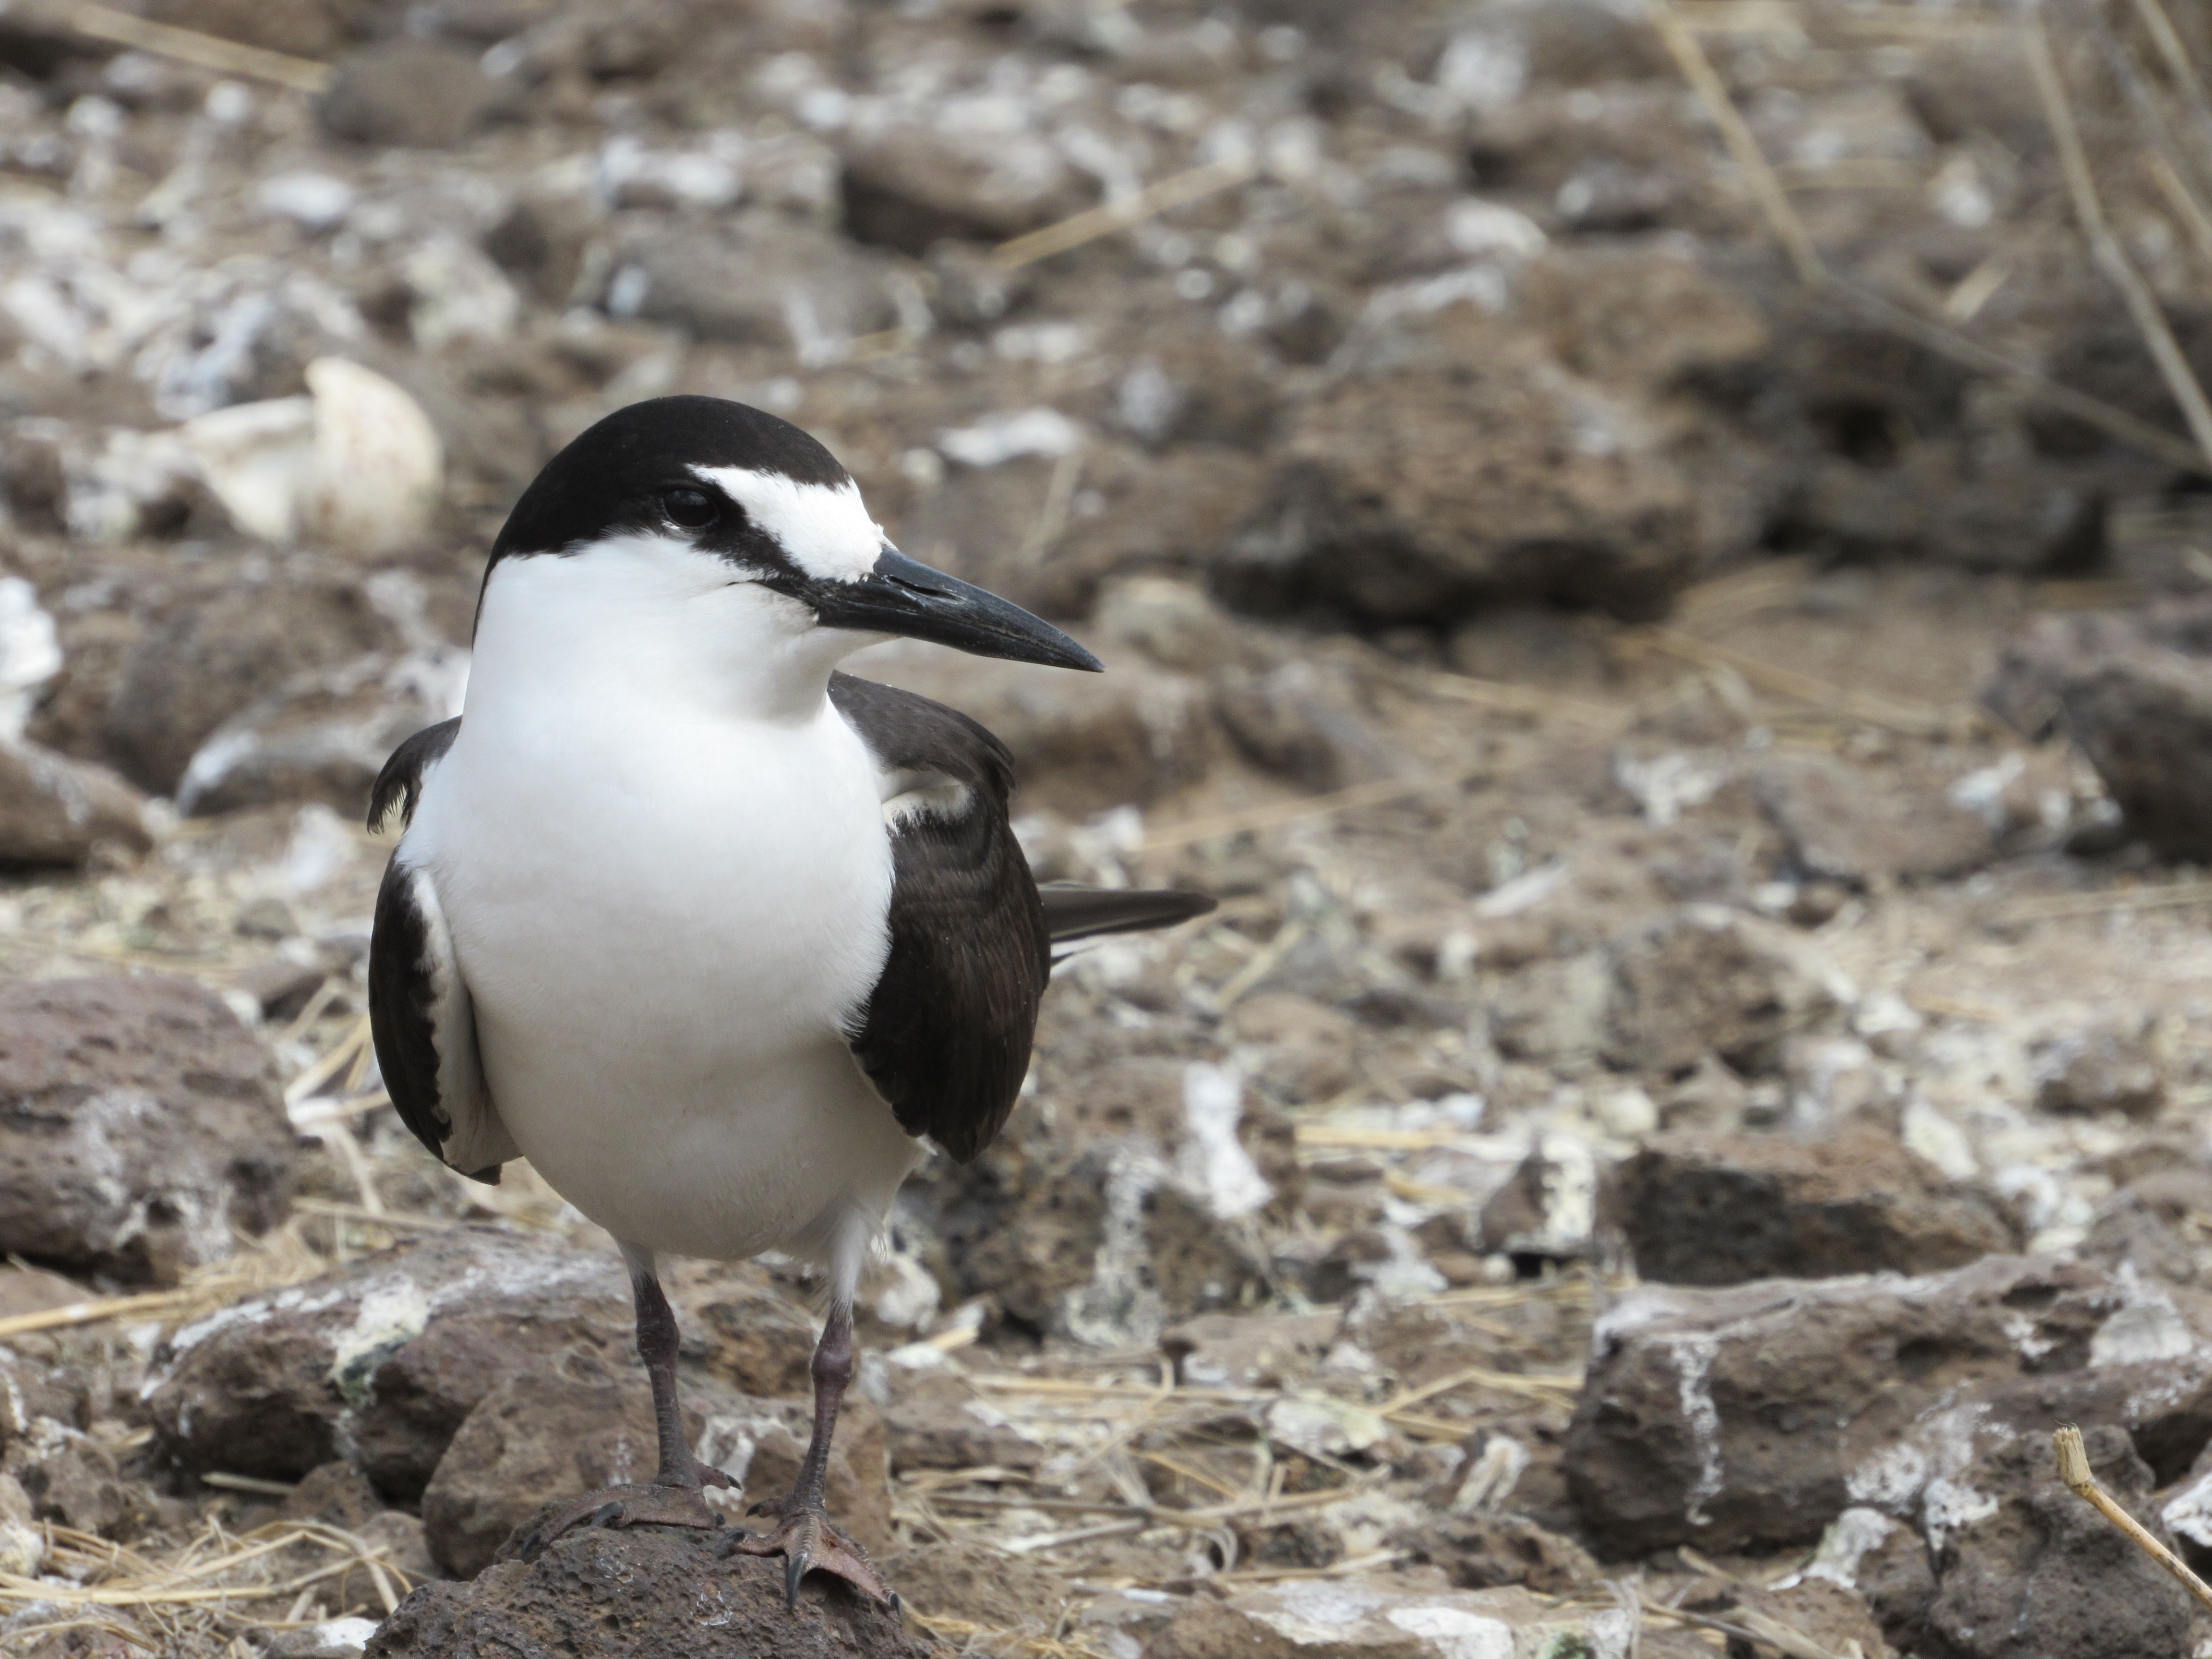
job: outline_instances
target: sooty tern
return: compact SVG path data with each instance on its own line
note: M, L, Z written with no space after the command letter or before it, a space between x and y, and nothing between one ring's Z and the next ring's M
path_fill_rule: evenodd
M489 555L463 715L411 737L387 763L373 793L372 825L398 807L406 823L378 896L368 984L376 1052L388 1093L409 1128L452 1168L487 1182L519 1155L623 1246L657 1419L660 1468L653 1484L589 1494L548 1522L547 1540L576 1523L718 1525L701 1488L732 1482L696 1459L683 1437L674 1374L677 1324L655 1275L659 1251L727 1260L788 1250L826 1267L830 1304L812 1364L815 1428L801 1470L772 1531L735 1547L784 1557L790 1599L810 1567L830 1571L884 1601L895 1598L823 1510L828 1447L853 1366L852 1295L898 1187L931 1142L966 1162L1000 1131L1022 1083L1054 944L1087 935L1170 925L1212 908L1203 896L1035 884L1009 824L1010 755L981 725L925 698L836 672L848 653L897 635L1017 661L1097 671L1091 653L1038 617L899 553L871 518L848 472L812 437L773 416L714 398L669 397L632 405L598 422L556 456L518 501Z

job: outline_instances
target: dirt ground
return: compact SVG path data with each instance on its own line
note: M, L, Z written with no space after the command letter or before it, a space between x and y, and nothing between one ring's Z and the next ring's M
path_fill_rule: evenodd
M906 1632L811 1589L787 1650L1191 1659L1229 1654L2014 1659L2212 1652L2212 1619L2057 1484L2049 1431L2077 1420L2103 1483L2192 1563L2212 1564L2212 516L2188 407L2212 356L2212 32L2192 8L1771 0L1401 0L1399 4L544 0L154 0L121 11L41 0L0 15L0 1650L33 1656L696 1652L785 1641L749 1571L664 1535L586 1539L531 1567L493 1558L540 1501L633 1473L651 1432L611 1243L522 1164L491 1188L442 1171L389 1109L366 1040L368 916L393 830L360 828L370 779L401 737L460 709L482 559L513 497L560 444L614 407L673 391L754 402L822 436L902 548L1060 621L1108 663L1095 678L886 646L852 664L973 713L1014 749L1022 838L1040 877L1202 888L1220 909L1170 935L1106 941L1056 973L1023 1104L977 1164L933 1156L908 1185L861 1316L866 1354L831 1496L907 1601ZM776 1261L686 1267L673 1283L700 1450L769 1496L796 1456L814 1287Z

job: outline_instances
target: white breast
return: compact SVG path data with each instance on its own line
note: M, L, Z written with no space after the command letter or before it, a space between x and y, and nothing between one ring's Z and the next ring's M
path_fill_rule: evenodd
M732 684L714 662L774 596L702 587L672 623L636 629L585 559L534 558L501 566L488 594L466 711L454 746L426 787L407 849L435 880L475 1002L486 1077L504 1121L527 1157L583 1212L626 1241L685 1254L737 1257L774 1247L842 1258L876 1226L919 1152L860 1071L846 1042L884 962L892 863L874 761L825 697L780 684L772 700Z

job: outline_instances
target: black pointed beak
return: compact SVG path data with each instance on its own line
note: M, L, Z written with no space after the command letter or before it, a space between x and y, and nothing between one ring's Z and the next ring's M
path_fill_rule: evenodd
M1102 671L1100 660L1062 631L1000 597L933 568L886 545L869 573L850 581L805 579L775 586L812 606L822 626L903 636L943 644L976 655L1091 672Z

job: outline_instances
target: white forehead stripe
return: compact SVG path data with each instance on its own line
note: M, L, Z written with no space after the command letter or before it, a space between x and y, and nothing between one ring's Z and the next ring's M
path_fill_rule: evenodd
M785 475L732 466L716 467L696 465L690 469L701 478L717 486L781 545L787 556L805 574L817 580L852 581L869 574L885 544L884 533L866 509L856 484L849 479L836 486L796 482Z

